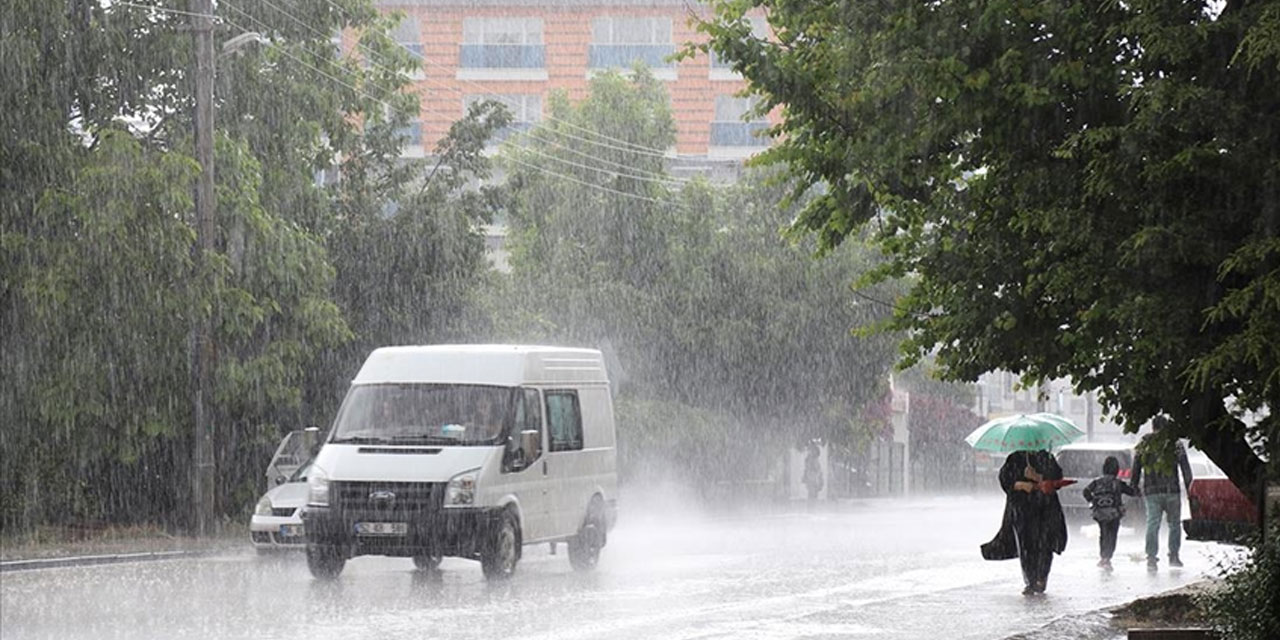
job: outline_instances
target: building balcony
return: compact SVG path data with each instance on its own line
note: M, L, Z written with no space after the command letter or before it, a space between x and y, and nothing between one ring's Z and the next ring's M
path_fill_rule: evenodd
M545 45L463 44L460 48L460 58L459 67L467 69L545 69Z
M545 65L545 45L497 45L463 44L460 48L459 68L457 74L458 80L522 80L545 81L548 77Z
M676 65L666 59L675 52L674 44L623 44L617 45L591 44L588 50L588 66L593 69L614 68L629 69L638 61L653 69L672 69Z

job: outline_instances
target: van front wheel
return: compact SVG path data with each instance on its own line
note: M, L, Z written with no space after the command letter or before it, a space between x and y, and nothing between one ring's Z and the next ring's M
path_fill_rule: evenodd
M323 579L332 579L337 577L344 569L346 558L335 548L330 546L308 545L306 551L308 567L314 578Z
M505 510L501 515L481 555L482 570L487 579L507 579L513 574L520 555L521 537L519 526L511 511Z
M429 571L437 569L441 563L442 559L441 555L437 553L412 556L416 568L420 570Z

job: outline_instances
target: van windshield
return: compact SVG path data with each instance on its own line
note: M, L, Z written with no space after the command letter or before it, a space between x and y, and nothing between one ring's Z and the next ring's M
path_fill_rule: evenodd
M379 444L495 445L500 442L513 418L518 389L494 386L439 384L380 384L353 386L344 401L335 424L332 443Z

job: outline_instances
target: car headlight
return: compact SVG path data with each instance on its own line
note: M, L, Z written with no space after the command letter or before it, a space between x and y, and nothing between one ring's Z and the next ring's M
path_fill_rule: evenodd
M330 482L325 473L314 465L308 474L308 485L309 489L308 498L308 505L315 506L328 506L330 503Z
M272 502L265 496L258 501L254 511L255 515L270 515L272 511Z
M480 469L473 469L456 475L449 480L446 490L444 502L444 507L465 507L473 505L475 501L475 488Z

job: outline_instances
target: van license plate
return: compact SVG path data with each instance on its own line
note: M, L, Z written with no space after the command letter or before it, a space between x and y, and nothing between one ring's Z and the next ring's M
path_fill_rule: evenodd
M380 536L403 536L408 534L408 524L396 522L361 522L355 524L355 531L357 535Z
M280 525L279 535L286 538L301 537L305 535L304 525L290 524Z

